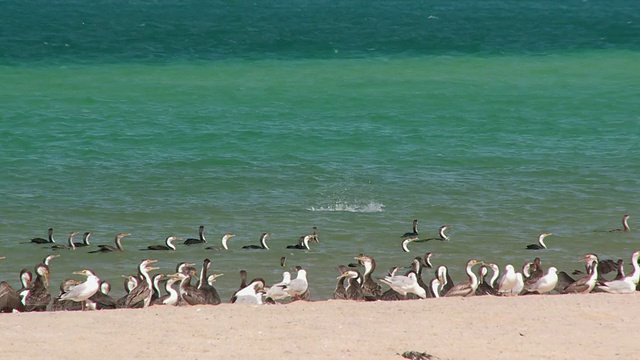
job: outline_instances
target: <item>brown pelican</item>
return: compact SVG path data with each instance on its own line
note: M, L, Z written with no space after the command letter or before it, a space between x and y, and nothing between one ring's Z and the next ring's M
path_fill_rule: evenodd
M260 245L246 245L241 248L246 249L254 249L269 250L269 249L266 243L267 239L270 237L270 233L262 233L259 240L260 241Z
M157 260L147 259L140 262L138 269L139 276L143 279L135 288L128 293L123 307L130 308L144 308L148 307L151 301L152 293L152 282L151 277L149 274L150 271L160 269L149 265L157 262Z
M346 270L337 278L340 279L348 278L349 285L346 289L346 300L364 301L365 299L362 289L360 285L362 278L361 274L356 270Z
M165 245L151 245L146 248L148 249L142 249L145 250L154 250L163 251L176 250L176 246L172 243L176 240L181 240L181 238L174 236L168 236L165 240Z
M365 268L363 276L362 291L366 301L373 301L378 300L383 293L381 285L373 280L372 275L376 268L376 263L372 256L361 254L358 256L354 257L354 259L360 261Z
M127 236L128 236L132 235L128 233L120 233L115 236L115 240L114 240L116 245L115 247L110 245L98 245L98 249L93 251L88 252L90 253L95 253L116 252L123 252L124 248L122 244L122 239Z
M527 245L527 247L526 248L530 250L536 250L547 249L546 244L545 246L544 239L548 236L553 234L550 233L543 233L539 235L537 244L533 244Z
M460 283L451 288L444 296L446 297L457 296L461 296L465 297L474 295L479 283L478 284L478 279L474 272L472 271L472 267L477 264L483 264L483 261L472 259L467 262L466 268L466 272L470 280Z
M289 296L285 289L289 284L291 280L291 276L290 272L286 271L282 275L282 280L278 283L272 285L267 291L265 295L265 300L269 300L269 302L274 302L277 300L282 300L288 298ZM240 287L239 291L246 287L246 272L244 280L245 285Z
M556 267L551 267L547 270L547 274L541 277L534 283L529 283L525 282L525 291L533 293L544 294L549 292L553 290L556 286L558 280L557 271Z
M70 232L68 236L68 245L57 244L50 247L54 250L66 249L67 250L76 250L76 246L72 238L80 232Z
M625 214L622 219L622 223L623 227L622 229L614 229L609 231L611 232L615 232L619 233L624 232L629 232L630 230L630 228L628 224L628 220L630 217L630 215L629 214Z
M60 300L70 300L82 303L82 310L86 310L85 301L92 297L95 293L99 291L100 285L100 279L96 276L94 272L88 269L83 270L78 272L74 272L74 274L83 275L87 277L86 281L73 287L70 291L66 292L60 296Z
M224 249L225 250L229 250L228 245L228 240L235 236L236 235L228 233L224 235L221 240L222 246L222 248L215 246L211 246L204 248L210 250L214 250L219 251Z
M200 225L199 228L199 234L198 238L188 238L182 243L185 245L190 245L197 244L206 243L207 241L205 237L205 229L204 225Z
M598 275L598 257L594 254L586 254L583 260L589 264L589 269L588 275L583 277L579 279L567 286L561 292L567 294L570 293L576 293L585 294L590 292L594 289Z
M295 249L310 250L309 242L313 240L313 235L307 235L300 238L297 244L293 245L289 245L285 248L290 249Z
M257 278L252 280L247 286L240 290L236 291L231 299L231 303L236 304L254 304L259 305L263 304L263 293L265 285L265 281L261 278Z
M33 238L31 239L31 243L42 244L55 243L55 240L53 236L53 228L49 228L48 231L48 238L46 239L39 237Z
M415 294L421 298L426 298L427 296L425 289L418 284L416 272L410 270L407 275L398 275L391 277L387 276L383 278L380 278L380 281L388 285L406 299L408 293L411 293Z
M410 238L417 237L419 236L418 229L418 220L414 218L413 223L412 231L404 233L401 237L406 238Z
M50 274L49 267L41 263L35 267L36 278L30 288L25 291L23 301L27 311L46 311L48 306L51 302L51 295L47 289L49 285L49 278Z

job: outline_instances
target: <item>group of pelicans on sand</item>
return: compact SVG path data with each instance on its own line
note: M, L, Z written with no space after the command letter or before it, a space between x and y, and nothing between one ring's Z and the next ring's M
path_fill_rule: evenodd
M584 255L586 272L574 271L584 275L575 280L568 274L551 267L544 271L540 257L524 264L520 273L510 264L506 265L501 276L498 265L475 259L469 260L466 265L467 281L454 284L445 265L435 268L435 275L427 284L423 279L423 268L432 268L430 253L414 258L410 270L403 274L397 274L402 267L394 267L384 276L375 280L373 274L377 266L373 257L363 254L353 257L357 262L339 266L340 273L333 295L334 299L362 301L419 299L458 296L487 295L507 295L562 293L588 293L594 291L623 294L639 291L640 269L640 250L631 254L632 274L624 275L623 260L602 260L592 253ZM84 282L68 279L60 283L60 294L53 299L48 290L51 261L60 255L48 255L41 263L35 266L35 279L30 271L23 269L20 273L21 288L16 290L4 281L0 283L0 312L45 311L129 308L143 308L154 305L219 305L222 301L214 285L219 274L207 275L212 262L205 258L199 273L192 263L184 262L177 264L175 273L150 275L150 271L160 269L151 265L157 260L145 259L138 265L137 274L126 276L124 287L126 294L118 299L109 296L111 285L88 268L73 273L87 277ZM240 270L241 286L229 299L229 303L270 304L309 299L310 293L306 270L297 265L295 278L286 270L280 283L267 286L264 279L259 277L249 281L245 270ZM449 240L444 232L449 226L441 226L439 238L418 239L417 220L413 220L413 232L404 233L402 249L408 252L407 244L412 241ZM288 248L308 249L309 242L318 242L318 229L314 226L312 234L301 236L297 244ZM120 240L129 234L121 233L116 236L116 246L101 245L94 252L125 251ZM83 243L73 243L72 238L76 233L71 233L68 248L88 246L90 233L86 234ZM204 226L200 226L199 239L186 239L185 244L205 243ZM49 239L33 238L34 243L54 243L53 230L49 229ZM529 245L528 249L545 249L544 238L547 234L540 234L539 244ZM628 215L623 216L623 228L610 230L616 232L629 232ZM248 246L244 248L266 249L266 233L261 236L261 245ZM223 237L223 248L227 248L230 233ZM170 250L149 245L148 250ZM380 283L388 285L389 289L384 292ZM615 271L615 277L603 277ZM489 269L493 272L491 278L487 280ZM173 245L174 238L165 245ZM476 274L473 268L480 264ZM54 244L54 249L63 249ZM284 268L284 257L280 263Z

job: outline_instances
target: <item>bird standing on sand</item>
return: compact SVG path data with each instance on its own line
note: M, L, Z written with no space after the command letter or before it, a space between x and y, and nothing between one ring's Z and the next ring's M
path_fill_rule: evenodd
M406 299L408 293L412 293L415 294L421 298L426 298L427 296L425 289L421 287L418 283L417 278L417 274L413 271L409 271L407 275L388 276L378 279L382 282L388 285Z
M86 309L85 301L90 298L99 290L100 286L100 280L93 271L86 269L78 272L74 272L74 274L83 275L87 277L86 281L73 287L70 291L66 292L60 296L60 300L70 300L81 303L82 310Z

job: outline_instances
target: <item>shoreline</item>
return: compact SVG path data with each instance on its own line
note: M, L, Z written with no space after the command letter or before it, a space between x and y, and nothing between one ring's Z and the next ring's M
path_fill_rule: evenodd
M421 300L361 302L330 300L303 302L269 306L223 304L215 306L164 307L156 306L145 309L125 309L79 312L55 312L0 314L3 354L7 357L63 359L91 353L96 358L184 358L197 359L214 357L225 359L251 358L310 359L402 359L401 354L406 351L426 352L439 359L504 358L563 359L609 357L633 358L637 352L636 333L640 327L634 320L640 318L640 292L626 295L595 293L584 295L536 295L513 297L484 296L465 298L445 298Z

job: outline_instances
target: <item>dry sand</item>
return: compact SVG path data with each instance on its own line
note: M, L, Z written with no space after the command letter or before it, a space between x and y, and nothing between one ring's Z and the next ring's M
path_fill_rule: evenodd
M638 344L637 334L640 329L640 292L629 295L593 294L585 295L549 295L545 296L448 298L393 302L360 303L345 301L298 302L285 305L264 306L223 304L219 306L171 307L153 307L142 310L127 309L110 311L0 314L1 332L0 348L4 359L134 359L403 359L399 354L408 351L426 352L440 359L548 359L637 358Z

